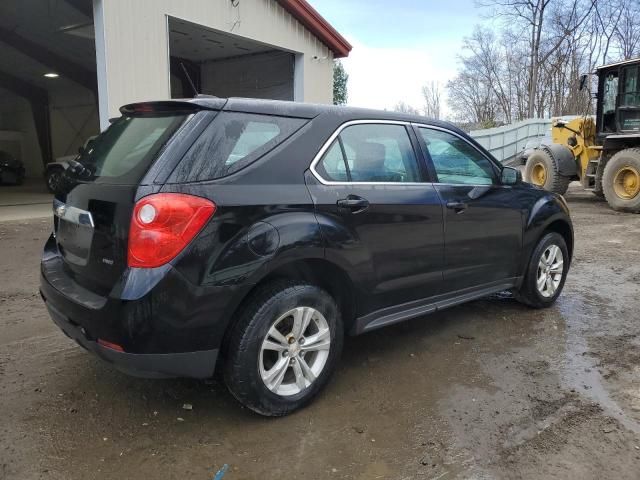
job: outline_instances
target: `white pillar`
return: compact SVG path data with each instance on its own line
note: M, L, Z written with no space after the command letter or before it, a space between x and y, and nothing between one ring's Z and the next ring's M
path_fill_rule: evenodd
M98 94L98 105L100 125L101 132L109 126L108 90L107 71L106 46L106 40L104 16L104 7L103 0L93 0L93 9L97 74Z
M305 56L301 53L295 54L294 69L293 90L294 88L293 96L293 100L297 102L304 102L305 98L304 91L304 64Z

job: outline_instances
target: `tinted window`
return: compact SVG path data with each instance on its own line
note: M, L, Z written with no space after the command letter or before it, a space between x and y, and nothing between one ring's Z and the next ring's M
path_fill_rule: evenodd
M467 141L455 135L443 131L424 128L419 128L420 134L424 140L437 174L439 183L483 185L490 185L494 183L495 171L493 164Z
M229 175L245 167L255 161L274 148L302 126L307 121L300 119L263 115L229 112L221 112L212 122L189 150L171 177L187 178L191 181L198 181L214 179Z
M164 115L162 116L138 117L124 116L115 121L108 129L88 144L86 149L78 160L86 169L77 171L77 175L84 180L92 179L102 183L135 183L139 181L157 156L158 152L186 119L186 115Z
M640 106L640 84L639 80L640 66L625 67L624 74L624 86L623 97L621 103L624 106Z
M316 167L316 170L320 176L326 180L345 182L349 180L349 178L345 162L339 140L335 140Z
M339 138L342 142L348 167L346 174L350 176L350 180L354 182L420 182L420 177L417 162L408 134L404 126L400 125L380 124L360 124L347 127L341 131ZM339 156L342 152L338 151L334 145L331 150L333 155ZM334 173L338 173L338 162Z

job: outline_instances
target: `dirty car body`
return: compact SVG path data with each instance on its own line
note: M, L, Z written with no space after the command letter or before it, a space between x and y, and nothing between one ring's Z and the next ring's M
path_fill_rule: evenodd
M122 107L123 116L78 159L81 167L67 173L71 180L65 191L56 195L54 206L54 230L45 247L41 267L41 294L54 321L65 333L86 348L127 373L144 376L210 377L235 321L261 285L285 277L319 286L337 301L346 333L358 334L503 290L520 288L532 251L545 232L558 232L566 241L570 262L573 234L567 206L561 197L520 181L516 172L500 165L478 143L450 124L398 113L272 101L202 97L187 101L153 102ZM166 261L150 262L144 242L132 245L146 218L145 202L158 198L201 199L214 210L182 248ZM459 151L467 151L481 159L484 170L466 172L458 168ZM372 177L370 156L387 156L391 166ZM384 140L372 141L366 136L378 132ZM351 155L356 160L336 160Z

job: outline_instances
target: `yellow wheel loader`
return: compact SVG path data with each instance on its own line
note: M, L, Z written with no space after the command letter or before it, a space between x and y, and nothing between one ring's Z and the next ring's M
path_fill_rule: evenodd
M640 213L640 58L598 67L595 73L598 79L596 117L586 116L567 121L554 119L552 123L552 145L542 145L528 157L525 169L525 179L529 182L554 192L564 194L572 180L579 180L584 188L599 196L604 196L613 210ZM579 88L584 88L589 76L582 75Z

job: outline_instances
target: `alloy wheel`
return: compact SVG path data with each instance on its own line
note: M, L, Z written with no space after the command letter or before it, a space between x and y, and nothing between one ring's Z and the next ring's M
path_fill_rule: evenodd
M548 298L552 297L556 292L561 282L564 269L564 264L562 250L556 245L552 244L547 247L543 253L540 259L537 271L537 287L538 291L543 297Z
M262 343L258 361L259 372L266 387L275 394L283 396L289 396L297 394L310 387L316 380L322 372L328 359L331 345L331 334L327 319L317 310L310 307L297 307L287 312L274 321Z

